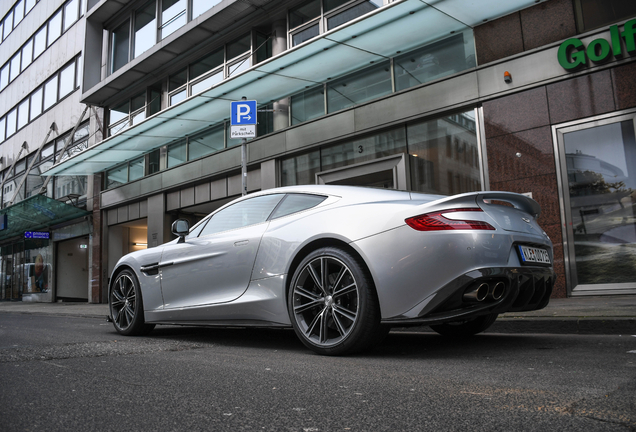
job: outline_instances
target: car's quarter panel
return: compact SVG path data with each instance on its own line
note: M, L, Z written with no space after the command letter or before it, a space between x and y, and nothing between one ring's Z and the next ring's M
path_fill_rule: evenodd
M217 233L188 240L182 243L167 245L164 249L160 264L161 283L165 309L171 309L189 307L218 303L229 302L239 297L247 289L261 238L269 223L266 222L229 231Z

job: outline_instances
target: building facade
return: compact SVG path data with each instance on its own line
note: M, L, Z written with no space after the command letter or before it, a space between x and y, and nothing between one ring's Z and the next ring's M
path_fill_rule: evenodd
M106 302L108 277L117 260L126 253L172 240L170 224L179 217L195 222L243 192L241 139L230 138L230 102L244 98L259 102L257 137L246 142L247 192L294 184L349 184L419 191L447 195L480 190L507 190L531 195L543 207L539 222L554 242L557 279L553 297L601 294L636 294L636 142L634 135L636 114L635 7L630 1L571 0L470 2L458 0L440 2L335 0L276 1L258 0L147 0L121 2L88 0L79 20L83 45L71 60L80 72L81 91L71 92L75 112L89 111L86 144L50 163L42 179L82 178L85 182L85 210L90 276L82 297L94 302ZM67 252L60 237L51 241L57 259L51 271L63 279L60 255ZM14 159L22 142L8 138L13 147L7 150ZM57 229L76 230L81 216ZM17 123L24 94L6 109L17 107ZM47 302L60 297L61 282ZM2 51L5 64L14 61Z
M52 165L102 140L101 133L91 128L98 123L89 121L97 111L84 112L81 97L86 2L82 0L21 0L1 2L0 17L0 186L2 208L0 212L0 299L5 300L42 301L49 302L61 299L92 301L87 289L91 276L89 261L92 224L88 209L92 208L92 176L62 176L54 178L42 174Z

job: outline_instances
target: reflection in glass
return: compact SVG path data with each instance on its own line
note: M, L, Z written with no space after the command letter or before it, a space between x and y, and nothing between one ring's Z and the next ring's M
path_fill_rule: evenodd
M123 119L128 116L129 112L129 102L127 101L115 107L114 107L109 110L109 126Z
M129 165L125 164L110 170L106 172L106 188L110 188L126 183L128 180L128 166Z
M36 33L34 37L34 48L33 59L37 58L46 48L46 40L47 28L45 25L41 30Z
M61 35L62 29L62 12L61 10L56 14L49 20L48 27L49 29L47 46L49 46Z
M43 92L43 88L41 87L31 94L31 111L30 118L31 120L35 118L42 113Z
M404 128L400 127L370 136L331 146L322 149L321 153L322 171L377 159L383 157L401 153L406 151L406 140Z
M162 13L161 18L162 22L161 31L161 38L163 39L181 27L186 24L186 0L162 0Z
M317 150L309 153L285 159L281 161L281 186L285 186L311 184L315 184L315 174L320 171L320 151Z
M12 81L18 76L20 72L21 56L21 52L19 52L11 59L10 64L10 76L9 80Z
M208 77L192 85L191 90L191 95L197 94L219 83L223 80L223 70L211 75Z
M357 73L331 82L327 86L327 107L329 113L350 107L391 93L392 89L390 67L388 62L373 66Z
M116 71L127 63L129 58L129 46L130 36L129 21L127 20L113 31L111 35L111 73Z
M62 98L73 91L75 88L75 63L73 62L63 69L60 73L60 86L59 97Z
M135 13L135 19L134 32L135 34L133 55L135 58L156 44L156 36L155 1L151 1Z
M46 83L44 87L44 110L49 108L56 103L57 99L58 81L58 77L56 76Z
M18 116L17 118L18 124L17 128L20 129L26 125L28 123L29 119L29 100L28 98L22 102L18 107Z
M368 13L378 8L378 6L371 1L367 1L356 5L342 12L328 18L327 21L327 26L328 30L330 30L352 20Z
M33 44L33 39L29 39L29 40L24 46L22 50L22 59L21 70L27 69L26 68L30 64L32 60Z
M78 0L71 0L65 5L64 10L64 32L73 25L78 18Z
M142 156L136 159L135 159L130 162L129 171L129 181L133 181L140 178L144 176L145 162L145 156Z
M461 193L481 190L481 186L475 121L473 110L454 115L407 125L407 139L408 143L411 178L411 188L416 191L446 195L451 195Z
M180 164L186 162L187 158L186 157L186 143L187 142L183 141L176 144L174 144L168 147L168 154L167 167L171 168Z
M289 17L290 29L294 28L310 21L320 16L321 10L320 0L312 0L300 6L290 9L289 13Z
M190 81L222 65L224 60L224 56L223 49L219 49L209 54L193 63L189 66L190 70Z
M319 27L319 23L309 27L303 30L296 33L292 36L292 40L293 46L298 45L319 35L320 34Z
M575 255L576 285L636 282L636 143L633 120L629 120L563 134L566 160Z
M251 57L247 57L243 59L234 64L229 66L228 76L232 76L250 68L251 66Z
M8 137L12 135L16 132L17 110L18 109L14 109L8 113L6 117L6 123L7 121L6 130L6 136Z
M474 44L472 30L457 34L396 58L394 62L396 90L401 90L440 78L475 66Z
M189 160L193 160L198 158L215 152L224 149L224 126L220 125L199 135L197 135L189 139Z
M299 94L293 95L291 98L291 107L292 125L298 124L321 116L325 115L324 100L324 90L323 86L319 86L312 89L307 90Z
M252 34L248 33L234 41L227 44L227 59L228 61L251 50L251 35Z

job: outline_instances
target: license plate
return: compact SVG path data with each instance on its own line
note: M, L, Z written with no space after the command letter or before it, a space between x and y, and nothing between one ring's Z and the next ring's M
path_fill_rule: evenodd
M520 245L518 246L520 253L521 259L523 263L532 263L547 264L551 264L550 258L548 252L544 249Z

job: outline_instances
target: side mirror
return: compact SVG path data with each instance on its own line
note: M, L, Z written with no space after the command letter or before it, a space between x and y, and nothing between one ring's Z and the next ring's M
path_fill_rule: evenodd
M182 243L185 241L185 237L189 232L189 222L184 219L177 219L172 225L171 229L171 233L179 237L178 243Z

